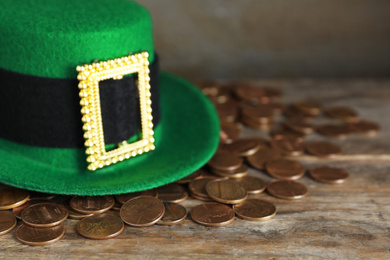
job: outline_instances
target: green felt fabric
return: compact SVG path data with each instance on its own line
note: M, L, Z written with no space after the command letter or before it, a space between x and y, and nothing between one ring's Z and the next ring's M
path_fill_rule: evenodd
M87 172L85 158L84 149L66 149L42 148L20 145L0 138L0 182L14 186L44 192L63 194L92 195L117 194L149 189L175 181L191 173L202 166L211 158L217 147L219 140L219 121L214 107L202 93L191 84L173 75L162 73L160 77L161 121L155 130L156 150L103 169L93 172Z
M148 11L137 3L127 0L94 0L88 1L72 0L1 0L0 5L0 67L12 71L36 76L56 78L76 78L77 74L75 69L77 65L84 65L96 59L101 60L113 59L127 55L132 52L148 51L150 55L149 60L154 61L154 50L152 34L152 22Z

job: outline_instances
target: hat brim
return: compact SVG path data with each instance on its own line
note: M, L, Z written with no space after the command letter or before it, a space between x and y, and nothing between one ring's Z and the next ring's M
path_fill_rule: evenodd
M161 118L159 125L155 129L155 150L102 169L92 172L87 170L85 149L77 149L43 148L23 145L5 140L0 138L0 182L20 188L49 193L83 195L97 195L118 194L146 190L176 181L190 174L201 167L209 160L216 150L219 139L219 120L214 107L199 89L183 79L166 73L160 73L160 96Z

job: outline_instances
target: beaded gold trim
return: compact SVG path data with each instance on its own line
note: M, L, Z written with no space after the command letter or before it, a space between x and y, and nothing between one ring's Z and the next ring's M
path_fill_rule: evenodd
M155 149L154 145L151 101L148 52L140 53L112 60L96 62L82 66L77 66L79 84L78 86L80 90L79 95L81 99L80 103L82 107L81 109L83 126L88 166L88 169L92 171L144 153ZM110 79L121 79L125 74L138 73L138 86L140 107L142 139L132 143L128 143L124 140L115 150L106 151L105 146L101 110L99 88L99 81Z

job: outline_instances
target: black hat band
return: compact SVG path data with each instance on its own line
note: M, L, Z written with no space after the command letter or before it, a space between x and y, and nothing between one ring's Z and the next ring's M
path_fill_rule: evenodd
M47 78L21 74L5 70L0 68L0 79L2 83L0 90L0 119L2 123L0 129L0 137L6 139L20 143L34 146L66 148L84 147L84 142L80 109L80 99L77 79L67 79ZM105 144L117 144L137 134L139 127L139 101L135 77L129 76L119 80L108 79L100 82L99 87L104 136ZM149 67L152 114L154 127L158 124L160 117L158 85L159 66L157 54L155 60Z

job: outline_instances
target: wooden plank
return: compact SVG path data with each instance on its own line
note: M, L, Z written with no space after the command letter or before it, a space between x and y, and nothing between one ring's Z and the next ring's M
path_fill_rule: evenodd
M99 241L84 239L75 232L76 220L65 221L66 233L62 241L46 246L34 247L21 244L14 238L14 231L0 237L0 259L36 259L56 256L57 259L71 258L82 258L103 259L116 257L138 259L176 258L181 259L193 258L198 259L211 258L270 258L283 259L293 257L315 259L390 259L390 119L387 115L390 111L390 80L316 80L258 81L249 82L259 86L276 86L283 90L286 102L307 98L313 98L327 105L348 105L358 110L362 117L381 123L382 131L377 137L353 136L341 141L334 141L343 147L344 155L332 160L319 159L306 155L297 158L309 169L321 165L328 165L345 168L351 174L346 183L338 185L322 184L306 176L299 181L309 188L308 196L301 200L289 201L274 198L266 193L254 196L268 200L276 205L278 213L272 220L261 222L254 222L237 219L230 225L223 227L206 227L196 224L188 216L184 223L174 226L156 226L141 228L126 227L124 232L114 239ZM245 128L241 136L265 136L264 133ZM250 174L260 178L267 182L271 180L265 173L251 169ZM201 202L191 199L181 203L189 210ZM321 136L311 135L308 140L320 140Z

